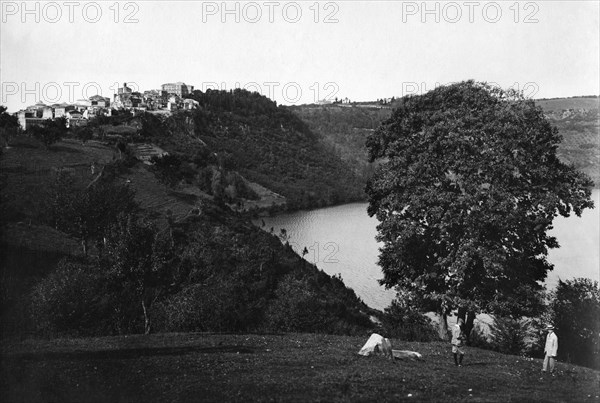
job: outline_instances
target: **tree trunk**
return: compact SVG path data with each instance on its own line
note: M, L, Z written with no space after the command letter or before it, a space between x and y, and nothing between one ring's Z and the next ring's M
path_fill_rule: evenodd
M446 341L448 340L448 330L447 315L445 312L441 312L440 315L439 327L438 330L440 339Z
M470 343L470 335L472 330L474 326L475 312L469 311L465 308L458 308L457 319L462 319L464 323L463 330L467 338L467 343Z
M467 337L467 342L470 346L470 339L471 331L472 331L474 327L475 313L471 311L469 311L466 316L465 327L465 333Z
M150 322L150 318L149 320L146 304L144 298L142 298L142 305L144 317L144 321L145 327L144 326L145 332L143 333L147 335L150 334L151 329Z
M459 307L457 313L457 321L458 323L458 319L462 319L464 323L466 321L466 317L465 319L466 313L467 313L466 308L463 307Z

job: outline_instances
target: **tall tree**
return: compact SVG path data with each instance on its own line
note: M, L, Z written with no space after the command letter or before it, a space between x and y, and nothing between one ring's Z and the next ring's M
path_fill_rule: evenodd
M19 126L18 120L17 116L15 116L7 112L7 107L0 105L0 128L18 128Z
M594 207L590 197L592 181L585 175L559 161L555 152L562 138L534 102L511 90L506 91L481 83L468 81L438 88L420 96L407 96L397 101L398 108L367 140L370 161L382 161L365 188L369 198L368 213L378 217L378 240L383 242L379 259L384 275L381 283L417 297L426 309L434 309L442 316L440 335L446 338L446 315L459 307L461 315L480 311L516 317L534 313L540 306L540 295L547 272L554 267L546 259L548 250L559 246L557 240L547 233L556 215L569 216L572 211L579 216L584 209Z
M174 268L178 259L172 244L173 240L169 231L159 231L148 221L139 218L134 214L121 214L109 230L107 246L107 255L111 269L140 302L144 319L144 328L145 334L149 334L151 330L151 324L149 311L153 303L160 297L177 290L177 272Z
M21 131L19 123L17 116L15 116L7 112L7 107L0 105L0 154L3 148L7 146L12 137L16 135Z
M39 126L34 126L28 130L33 136L39 140L48 148L53 144L59 141L66 136L68 130L66 125L67 121L65 117L61 117L56 119L48 119Z
M119 214L123 213L127 214L136 211L138 207L134 199L134 192L126 185L99 176L85 188L78 187L72 175L65 171L59 171L51 188L46 198L48 222L56 228L80 240L83 253L87 255L89 241L97 240L100 252L108 229L116 221Z

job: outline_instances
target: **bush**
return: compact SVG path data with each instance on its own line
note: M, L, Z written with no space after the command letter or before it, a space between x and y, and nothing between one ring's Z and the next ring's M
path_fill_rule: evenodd
M153 170L161 181L168 186L172 187L182 181L186 181L188 184L192 182L197 173L190 165L190 163L186 160L184 156L173 154L168 154L161 156L153 156L150 161L153 165Z
M424 315L417 309L402 301L395 299L390 306L385 309L382 322L383 332L389 337L398 338L405 341L419 341L426 342L439 340L438 333L430 318Z
M594 368L600 368L600 292L598 282L583 278L572 280L560 281L552 295L552 300L550 304L551 315L559 341L558 358L565 361Z
M66 171L59 171L51 188L45 200L46 206L46 214L45 219L48 224L80 240L82 244L84 254L88 253L88 242L103 239L109 227L115 222L120 214L127 214L137 210L137 205L134 199L134 192L126 185L111 181L108 177L92 184L85 188L78 187L73 178Z
M231 172L226 175L226 182L228 185L226 190L229 189L230 197L233 199L239 198L243 198L251 200L256 200L260 198L257 193L247 185L243 178L239 174L235 172Z
M93 132L93 131L90 127L86 126L82 127L75 127L71 128L72 136L77 139L81 140L82 144L84 144L88 141L92 139L94 137Z
M531 351L536 339L531 327L531 321L527 319L515 319L507 317L496 317L490 327L490 344L493 350L506 354L521 355L530 355Z
M17 116L12 115L6 112L7 108L0 105L0 154L5 146L7 146L11 139L19 134L21 130Z
M350 295L343 295L346 289L339 279L329 277L323 273L317 273L313 276L302 276L297 273L290 273L281 280L275 289L275 298L271 300L265 315L265 328L270 331L303 332L338 334L362 334L365 330L373 327L368 318L359 312L352 311L347 307L352 305L349 300Z
M128 333L141 326L138 305L119 281L98 265L90 263L84 260L77 260L65 258L59 264L56 270L41 281L34 287L31 298L32 303L31 308L32 317L37 331L44 334L57 334L88 335Z
M267 311L267 327L274 331L285 331L289 332L298 331L311 331L318 328L322 324L324 318L319 317L322 313L315 309L315 301L316 295L311 291L309 286L304 279L296 279L292 275L288 275L279 283L275 292L275 298L271 303Z
M260 301L252 300L244 283L237 281L233 278L222 277L218 280L213 278L210 284L196 284L189 286L174 296L154 307L153 320L158 331L177 331L181 332L196 331L246 331L253 330L261 323L260 310Z
M57 142L67 135L67 131L66 124L66 118L62 117L54 120L50 119L46 120L41 126L34 126L29 130L34 137L42 142L47 148L51 145Z

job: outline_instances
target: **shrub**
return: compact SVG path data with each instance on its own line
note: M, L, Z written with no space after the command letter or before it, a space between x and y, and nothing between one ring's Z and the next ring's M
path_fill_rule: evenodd
M286 275L278 284L275 291L275 298L271 300L265 315L265 326L267 330L274 331L327 333L334 334L353 334L362 333L373 326L366 315L348 308L354 304L349 300L357 298L348 294L347 290L340 280L319 272L312 276L293 273Z
M218 281L214 277L209 284L196 284L189 286L164 302L158 304L154 309L156 316L153 320L158 331L244 331L253 330L260 322L260 300L252 300L244 283L237 281L232 277L222 276Z
M490 327L490 346L495 350L505 354L524 355L529 355L535 338L531 330L530 320L522 318L517 319L506 317L496 317Z
M403 301L396 299L384 311L382 322L383 331L389 337L398 338L405 341L421 341L425 342L439 340L438 333L430 318L424 315L416 308L411 306Z
M109 273L98 265L84 260L77 260L65 258L59 264L56 270L41 281L34 287L31 298L31 311L36 330L46 334L65 334L84 335L117 334L130 332L141 325L137 311L138 305L116 278L112 278Z
M315 303L316 295L311 291L309 286L304 279L296 279L292 275L288 275L279 283L275 292L275 298L268 307L267 314L267 327L272 330L286 331L290 332L295 331L310 331L319 327L323 319L319 317L321 313Z
M600 290L597 282L585 278L573 279L575 280L560 281L552 295L552 300L550 304L551 315L559 342L558 358L565 361L594 368L600 368Z
M257 193L247 185L243 178L236 172L231 172L226 175L226 182L228 185L226 190L229 189L230 198L235 199L238 197L247 199L252 200L256 200L260 198Z
M57 142L61 139L66 136L67 132L66 123L66 118L62 117L54 120L50 119L46 120L41 126L34 126L30 129L29 129L32 135L43 143L47 148L51 145Z
M84 127L75 127L71 129L72 135L73 137L78 139L81 140L82 144L86 144L85 143L93 138L93 131L90 127L86 126Z
M93 183L82 189L75 184L74 180L67 172L59 171L45 200L46 208L46 214L45 219L48 224L80 240L82 244L84 255L88 252L88 241L102 239L106 234L107 229L115 222L120 214L127 214L137 210L137 205L134 199L134 192L126 185L111 181L107 178Z

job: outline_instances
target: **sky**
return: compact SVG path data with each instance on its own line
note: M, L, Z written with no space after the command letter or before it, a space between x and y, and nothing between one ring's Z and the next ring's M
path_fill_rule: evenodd
M238 87L260 92L281 104L301 104L337 98L364 101L425 92L439 85L470 79L522 90L527 97L542 98L600 94L600 43L599 1L458 1L454 2L390 1L257 1L253 2L191 1L85 1L27 2L2 0L0 32L0 103L13 112L39 101L46 103L71 102L97 94L111 97L124 82L140 90L159 89L161 84L181 81L203 91L208 88L231 89Z

